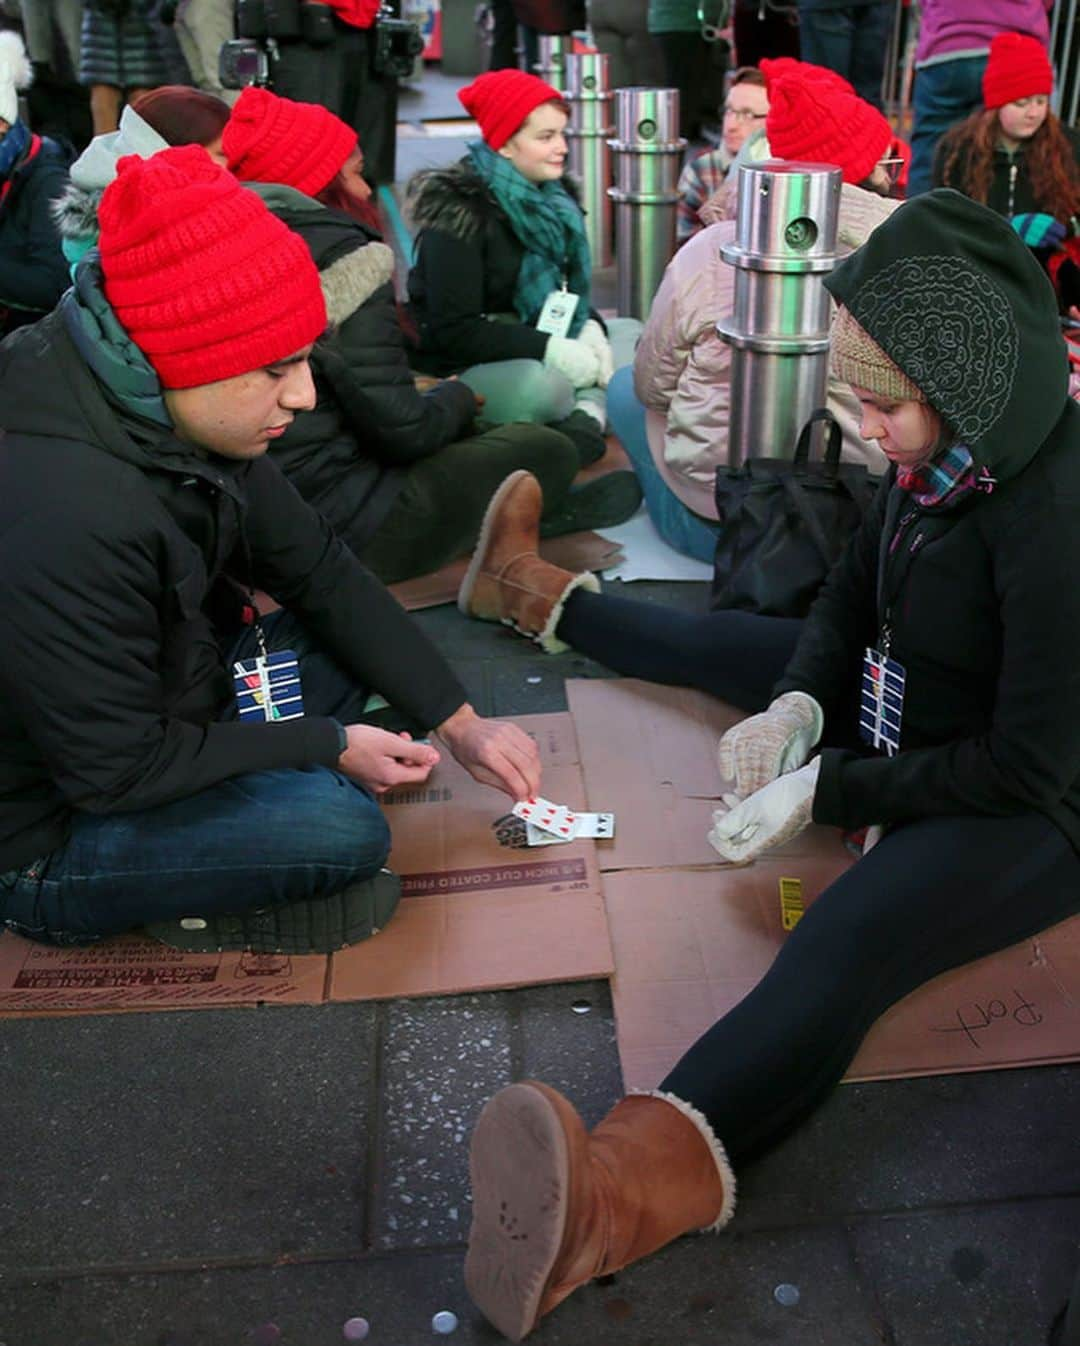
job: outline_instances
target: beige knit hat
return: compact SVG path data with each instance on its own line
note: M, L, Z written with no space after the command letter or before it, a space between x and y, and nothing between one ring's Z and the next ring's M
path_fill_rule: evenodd
M838 305L831 329L830 361L832 372L842 381L868 390L889 400L927 402L927 397L889 357L856 320L845 306Z

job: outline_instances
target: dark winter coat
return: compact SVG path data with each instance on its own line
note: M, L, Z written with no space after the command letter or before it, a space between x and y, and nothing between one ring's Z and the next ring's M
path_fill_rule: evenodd
M824 283L917 385L996 483L991 493L976 492L951 511L920 509L888 476L875 504L817 599L778 691L804 690L816 697L839 730L852 729L853 697L865 647L879 647L888 627L892 654L907 670L900 754L892 758L825 749L814 804L814 819L847 828L937 816L1045 814L1080 846L1080 513L1080 407L1068 399L1066 363L1052 288L1007 221L956 193L937 191L908 202ZM895 541L898 513L914 509L913 517Z
M118 813L164 805L247 771L337 762L340 729L332 719L314 716L281 723L218 722L232 695L231 682L205 605L223 571L254 582L296 613L344 668L427 726L439 723L464 703L464 692L442 658L383 587L265 456L246 462L201 455L174 436L154 372L121 330L100 289L100 270L93 252L79 266L77 283L50 316L8 338L0 350L0 605L0 871L11 870L64 844L73 812Z
M501 206L465 158L449 168L419 173L410 184L411 214L418 230L416 260L408 281L411 310L419 336L419 349L413 364L434 374L450 374L475 364L518 358L543 360L548 337L515 317L514 299L517 277L525 252Z
M1044 211L1045 207L1037 198L1031 185L1023 146L1012 151L999 146L995 150L993 162L993 174L986 204L993 210L1007 218L1019 214ZM948 186L963 190L959 181L945 178L945 162L952 149L946 136L939 144L935 157L932 178L933 186ZM1080 133L1063 125L1062 129L1072 148L1076 160L1080 165Z
M156 18L157 0L86 0L83 12L79 80L83 85L105 84L123 89L156 87L169 82L171 77L170 65L163 52L161 26Z
M60 236L51 212L51 201L62 195L67 185L71 153L62 145L48 138L43 138L37 153L26 159L12 172L9 189L0 204L0 306L27 311L13 316L27 320L51 310L71 281L61 249Z
M305 240L319 269L332 330L316 347L312 359L318 397L316 410L297 419L270 452L305 498L317 506L338 532L359 550L375 533L404 483L409 467L462 437L471 427L477 411L475 396L465 384L446 382L422 395L415 385L396 311L392 252L375 234L344 215L284 186L255 185L270 209Z

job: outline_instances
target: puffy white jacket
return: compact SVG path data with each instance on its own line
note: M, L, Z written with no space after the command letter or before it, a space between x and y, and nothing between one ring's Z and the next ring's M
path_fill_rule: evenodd
M735 269L721 259L720 247L735 238L735 220L719 219L686 242L669 263L635 353L634 390L646 409L646 432L652 456L666 484L691 511L715 520L714 480L717 466L727 461L731 349L716 333L716 321L733 313ZM841 252L857 247L899 204L861 188L842 185L838 233ZM884 472L888 464L877 446L858 436L859 406L848 386L829 376L827 404L841 425L844 459L865 463L872 472ZM716 218L724 206L711 210L709 202L701 213Z

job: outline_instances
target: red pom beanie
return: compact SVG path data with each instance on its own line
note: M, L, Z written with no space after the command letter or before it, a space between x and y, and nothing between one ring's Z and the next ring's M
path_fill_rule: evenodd
M305 243L268 210L260 199L212 160L200 145L165 149L148 159L128 155L118 162L116 179L105 189L99 207L99 244L105 296L126 332L151 363L165 388L176 389L211 383L273 364L313 342L325 329L327 318L318 272Z
M774 84L785 78L794 77L819 80L854 94L854 87L843 77L829 68L803 61L790 57L762 58L758 67L765 78L767 89L771 89Z
M1053 87L1053 71L1045 48L1036 38L1013 32L997 34L992 42L982 81L983 95L986 108L995 109L1015 100L1035 95L1051 94Z
M770 105L765 130L771 153L786 160L832 164L841 167L844 182L857 185L869 176L878 162L887 155L893 139L892 128L882 113L860 97L826 82L791 77L777 81L769 90Z
M357 133L342 120L321 105L297 102L278 96L261 87L251 86L244 89L234 106L221 139L229 169L243 181L284 184L312 197L328 186L357 146Z
M552 100L563 100L563 94L536 76L517 69L508 68L481 74L475 81L458 92L458 98L469 114L478 122L484 141L496 151L513 136L536 107Z

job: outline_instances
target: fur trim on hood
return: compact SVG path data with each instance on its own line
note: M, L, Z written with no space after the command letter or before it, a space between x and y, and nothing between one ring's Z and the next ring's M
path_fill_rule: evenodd
M51 213L62 238L84 238L90 236L96 240L99 231L98 220L98 209L104 189L86 190L69 182L62 195L50 203Z
M434 227L466 241L476 237L492 214L502 214L501 207L488 186L474 170L469 160L465 158L447 168L423 170L414 175L407 186L406 203L409 218L416 231ZM580 204L580 192L577 182L565 173L560 182L575 201Z
M319 274L329 322L336 325L344 321L392 278L394 269L394 253L387 244L371 242L340 257Z

